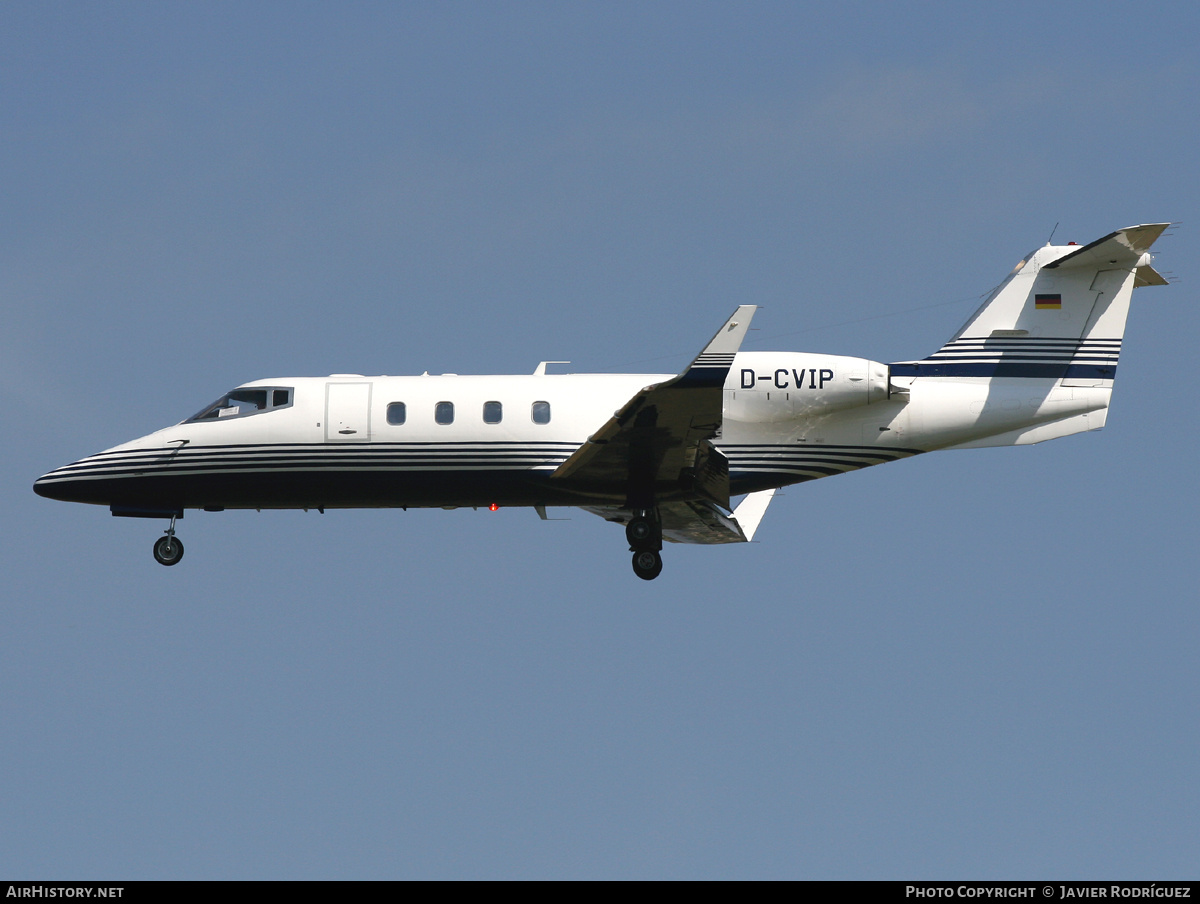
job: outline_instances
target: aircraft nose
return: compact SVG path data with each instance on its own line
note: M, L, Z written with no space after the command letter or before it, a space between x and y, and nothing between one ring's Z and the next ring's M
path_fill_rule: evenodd
M70 501L74 502L93 501L84 493L85 481L72 478L71 474L72 464L51 471L37 479L33 485L34 492L41 496L62 501Z
M67 492L69 486L68 482L54 479L58 471L51 471L37 479L33 485L34 492L41 496L48 498L70 501L70 496Z

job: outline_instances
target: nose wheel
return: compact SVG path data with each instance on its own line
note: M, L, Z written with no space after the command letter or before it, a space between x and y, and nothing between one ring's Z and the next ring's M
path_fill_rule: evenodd
M153 554L156 561L165 566L171 566L177 564L183 556L184 552L183 544L175 535L175 517L172 517L169 528L164 536L159 538L153 545Z

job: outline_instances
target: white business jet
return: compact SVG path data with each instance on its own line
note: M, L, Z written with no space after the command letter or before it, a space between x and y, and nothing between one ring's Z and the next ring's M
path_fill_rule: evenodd
M174 526L187 510L389 507L531 506L545 519L547 506L576 506L624 526L637 577L650 581L662 571L662 541L709 544L750 541L776 488L939 450L1028 444L1103 427L1133 288L1167 283L1153 267L1148 250L1169 223L1124 228L1087 245L1044 246L1028 254L951 340L926 359L888 364L858 358L788 352L739 352L756 306L740 306L687 368L678 375L547 374L545 361L531 375L367 377L356 375L268 379L242 385L178 424L51 471L36 481L34 491L50 498L109 506L113 515L170 519L170 526L153 547L157 562L174 566L184 554Z

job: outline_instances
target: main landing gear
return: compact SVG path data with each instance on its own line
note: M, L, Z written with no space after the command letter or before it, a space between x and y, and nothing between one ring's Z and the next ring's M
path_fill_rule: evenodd
M643 580L653 580L661 573L663 566L661 555L657 550L649 550L645 551L634 551L632 562L634 573Z
M662 547L661 527L655 509L636 509L626 527L626 535L633 553L632 566L635 574L641 579L649 581L659 576L663 567L660 551Z
M172 516L170 525L164 536L158 539L153 545L153 554L156 561L165 566L171 566L177 564L183 556L184 552L183 544L175 535L175 526L176 516Z

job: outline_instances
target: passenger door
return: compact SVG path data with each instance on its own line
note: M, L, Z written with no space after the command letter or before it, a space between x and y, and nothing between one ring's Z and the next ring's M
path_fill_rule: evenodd
M353 442L368 442L370 438L370 400L372 383L328 383L325 410L325 440L332 443Z

